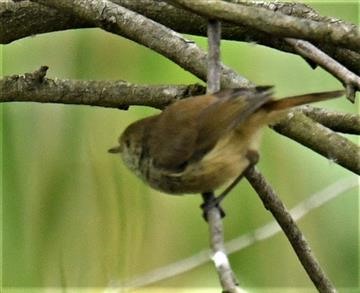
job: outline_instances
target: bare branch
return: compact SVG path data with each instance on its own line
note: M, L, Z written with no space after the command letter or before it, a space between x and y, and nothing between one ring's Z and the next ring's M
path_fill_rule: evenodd
M284 135L298 142L349 170L357 174L360 174L360 160L358 160L360 153L360 149L356 144L318 123L316 123L300 111L292 112L274 126L273 129L279 133Z
M239 4L235 4L217 0L200 0L196 1L188 0L167 0L167 2L173 3L181 6L200 15L210 18L214 18L222 21L226 21L234 24L245 25L268 33L280 37L287 37L301 39L318 42L325 42L351 49L356 51L360 51L360 31L357 26L340 23L333 24L329 23L323 23L315 21L286 15L280 12L274 11L273 12L261 7L252 7Z
M278 197L270 185L266 181L262 174L255 169L257 168L252 168L248 170L246 175L248 180L261 199L266 209L270 211L283 230L308 275L316 287L320 292L337 292L335 288L325 274L312 252L304 236L282 202Z
M111 32L116 33L145 46L157 52L175 62L183 68L189 71L203 80L206 80L207 70L207 56L194 42L187 40L174 31L143 16L106 0L95 1L93 0L76 0L72 1L58 0L33 0L33 1L62 11L71 13L75 16L90 22L99 27ZM221 83L223 87L244 86L249 86L250 82L226 66L222 65Z
M181 99L189 96L201 94L205 93L205 88L200 85L162 85L156 86L131 84L124 81L83 81L52 79L44 78L48 67L44 66L32 73L26 73L23 75L13 75L0 79L0 102L30 102L51 103L76 104L126 109L132 105L141 105L162 108L177 99Z
M27 1L17 2L10 1L8 2L0 2L0 43L6 44L20 38L46 32L76 28L93 27L94 25L70 14L62 12L55 9ZM113 2L139 13L181 33L206 36L206 19L183 9L169 5L162 1L146 0L111 0ZM223 23L222 38L225 39L249 42L253 42L287 52L296 53L291 45L282 39L255 29L241 25L234 25L227 23ZM300 3L276 2L243 2L242 0L241 4L260 6L273 11L278 11L284 14L326 23L342 23L340 20L321 16L308 6ZM353 51L324 43L317 42L316 46L355 73L360 75L360 54ZM236 3L240 0L232 0L228 2Z
M221 22L214 20L209 20L208 25L208 62L207 85L207 93L211 94L220 90L221 66L220 52L221 32Z
M144 287L155 283L187 272L208 262L211 253L209 249L205 249L189 257L162 267L156 269L127 281L123 285L127 288L135 288ZM342 195L346 192L358 186L358 182L357 178L348 178L344 179L341 179L310 196L290 210L291 215L295 221L298 221L304 217L309 213L324 205L334 199ZM238 252L259 242L264 241L282 232L282 230L275 220L274 220L248 233L242 235L225 243L225 247L229 253Z
M356 75L350 71L345 67L329 56L310 43L306 41L289 38L286 38L286 41L294 46L295 50L301 55L313 61L329 72L336 77L343 83L345 88L347 88L347 97L351 102L355 102L355 92L360 90L360 77Z
M222 218L219 208L216 205L208 209L204 209L205 217L209 226L210 243L213 254L212 258L219 277L220 282L224 292L232 293L239 292L239 288L234 274L231 268L224 246L224 236ZM207 93L211 94L219 90L220 88L221 67L220 60L221 25L220 21L212 20L208 20L208 63L207 86ZM215 199L214 191L202 193L204 203L205 208L211 201Z
M32 36L38 34L74 28L80 28L91 27L92 25L81 19L73 17L73 15L61 12L52 8L28 1L15 2L13 1L0 1L0 43L6 44L24 37Z
M322 108L318 108L308 106L300 109L304 114L312 119L328 128L332 129L333 131L345 133L350 134L360 135L360 116L356 114L348 113L343 113L332 111L327 110Z

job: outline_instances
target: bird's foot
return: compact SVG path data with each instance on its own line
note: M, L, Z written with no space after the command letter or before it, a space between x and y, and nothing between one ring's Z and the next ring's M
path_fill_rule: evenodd
M215 208L219 211L221 218L224 218L226 214L220 205L221 198L215 197L213 192L207 192L202 194L203 196L204 201L200 206L200 207L203 211L203 217L206 222L208 221L208 213L209 213L211 209Z

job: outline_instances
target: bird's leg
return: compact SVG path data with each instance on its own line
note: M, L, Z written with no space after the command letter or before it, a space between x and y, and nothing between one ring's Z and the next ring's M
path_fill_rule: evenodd
M216 201L217 197L216 199L214 192L212 191L208 192L206 192L202 193L203 201L204 201L200 206L200 207L203 211L203 217L206 222L208 221L207 214L210 209L215 207L216 208L219 210L221 217L221 218L225 217L225 213L223 210Z
M204 203L200 206L203 210L203 216L205 220L207 220L206 215L208 210L214 207L218 208L220 212L222 217L226 216L223 210L220 206L220 204L222 201L227 195L239 182L244 176L247 171L255 166L259 160L259 155L257 151L253 150L249 150L246 154L246 158L248 159L249 163L245 170L222 192L219 196L215 197L213 192L211 192L211 196L210 197L210 192L204 193L202 194L204 201Z
M259 156L258 152L253 150L249 150L246 154L246 158L248 159L249 163L245 170L222 192L218 197L216 197L217 204L221 204L220 203L226 196L240 181L244 176L247 171L252 168L257 164L259 160Z

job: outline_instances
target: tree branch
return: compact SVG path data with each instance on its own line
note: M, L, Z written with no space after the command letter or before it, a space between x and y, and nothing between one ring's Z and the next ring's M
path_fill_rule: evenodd
M80 18L93 23L93 24L106 30L123 36L147 47L170 59L186 70L187 70L203 80L206 80L207 70L207 56L194 42L187 40L174 31L143 16L106 0L95 1L93 0L76 0L72 1L58 0L32 0L34 2L58 9L60 11L72 13L76 17ZM241 77L235 72L222 64L221 77L221 83L223 87L244 86L249 86L251 82Z
M33 73L26 73L22 75L18 75L6 76L0 79L0 103L9 102L27 102L54 103L84 105L125 109L130 106L135 105L147 106L162 109L175 100L182 99L191 96L200 95L205 93L205 88L199 84L185 85L142 85L132 84L125 81L92 81L49 79L44 76L42 80L36 79L33 75L37 75L41 72L46 73L46 67L42 67ZM342 113L331 111L324 109L307 106L299 109L304 114L317 122L334 131L339 132L358 135L360 134L360 119L359 115L348 113Z
M260 197L266 209L270 211L283 230L304 268L319 292L336 292L335 288L325 274L319 264L312 252L304 236L282 202L278 197L270 185L266 181L262 174L255 169L257 168L252 168L247 171L246 177L254 189Z
M208 30L207 34L208 38L208 54L207 87L207 93L210 94L214 93L220 90L221 84L220 86L221 72L221 56L220 52L221 34L221 22L214 20L208 20Z
M73 12L79 17L86 21L108 30L125 36L154 50L167 57L201 78L204 79L206 72L206 64L204 60L206 56L196 45L186 40L174 32L133 12L118 6L106 0L98 1L94 1L76 0L71 3L69 1L41 0L33 1L51 6L61 10ZM221 84L225 87L244 85L248 86L251 84L231 70L222 66ZM44 68L34 73L30 79L38 83L44 82ZM356 31L348 37L350 42L357 39ZM336 31L335 37L332 41L336 40L337 37L342 36L341 29ZM321 279L318 286L322 286ZM312 27L306 32L311 32ZM336 41L341 44L341 39ZM281 31L281 26L277 28ZM179 2L188 2L184 0ZM290 134L293 134L291 129ZM84 4L91 4L87 6ZM210 1L215 3L216 1ZM312 133L307 135L313 135ZM261 178L255 174L259 178Z
M72 14L62 12L55 9L27 1L16 3L11 1L9 2L0 2L0 43L5 44L24 37L47 32L77 28L94 27L94 25L88 22L73 16ZM169 5L162 1L146 0L111 0L113 2L139 13L181 33L206 36L206 19L183 9ZM291 53L296 53L291 45L282 39L255 29L241 25L234 25L227 23L223 23L222 38L224 39L258 43L272 48ZM320 16L312 8L300 3L274 2L265 2L258 1L242 3L244 5L260 6L272 11L278 11L284 14L312 20L325 23L344 23L337 19ZM314 44L320 49L355 73L360 75L360 54L353 51L335 46L322 42L318 42ZM237 3L239 0L230 0L230 2Z
M294 46L295 50L302 56L308 58L316 63L326 70L341 81L345 85L343 86L347 89L346 93L347 97L351 102L355 103L355 92L360 90L360 77L356 75L350 71L345 67L329 56L310 43L306 41L289 38L286 38L286 41Z
M47 67L44 66L32 73L26 73L23 75L13 75L0 79L0 102L29 102L51 103L74 104L107 107L125 109L132 105L140 105L149 106L157 108L163 108L175 100L195 95L203 94L206 89L202 86L197 84L191 85L162 85L156 86L131 84L124 81L84 81L51 79L45 78Z
M279 133L288 137L298 142L349 170L357 174L360 174L360 161L358 160L360 153L360 149L356 144L318 123L316 123L300 111L293 111L283 119L273 126L273 129Z
M187 272L208 262L209 258L210 250L205 249L189 257L162 267L156 269L127 281L119 283L125 287L130 289L148 286L155 283ZM295 221L298 221L312 211L324 205L334 199L342 195L347 191L352 189L358 187L358 182L357 178L347 178L345 179L341 179L310 196L306 197L306 199L298 204L290 210L290 214ZM238 252L259 242L264 241L278 234L282 230L275 220L273 220L258 228L248 233L239 236L225 243L225 247L229 253Z
M55 79L55 80L45 78L47 67L42 67L33 73L27 73L23 75L14 75L0 79L0 102L29 102L75 104L127 109L130 105L141 105L162 108L175 100L205 93L205 88L199 85L165 85L155 86L131 84L123 81L80 81ZM302 114L302 112L322 124L336 131L359 134L359 115L345 114L308 107L304 107L287 117L272 127L278 132L308 147L338 164L356 173L360 173L358 160L353 160L360 154L357 146L347 139L314 122Z
M205 208L211 201L215 199L214 191L202 193L202 195L204 202L204 207L205 217L209 226L210 244L213 255L212 254L212 259L215 265L219 278L223 292L232 293L239 292L239 288L234 274L231 268L224 246L224 234L221 214L219 209L216 205L206 210ZM220 90L221 65L220 60L221 25L220 21L213 20L209 20L207 33L208 35L208 63L207 86L207 93L210 94Z
M312 41L329 43L357 51L360 51L360 31L358 27L354 25L349 25L345 23L338 23L334 24L328 23L323 23L311 20L286 15L280 12L274 11L272 12L265 8L259 7L252 7L240 4L235 4L223 1L215 0L199 0L195 2L191 0L167 0L167 2L176 4L205 17L213 18L235 24L244 25L260 30L279 37L287 37Z
M300 108L305 115L309 117L313 120L317 122L334 131L343 133L350 134L360 135L360 116L356 114L346 113L341 113L327 110L322 108L319 108L308 106Z
M59 10L73 11L76 16L82 18L86 16L88 20L100 26L123 35L164 55L201 79L205 80L207 73L207 58L205 53L193 43L186 40L175 32L161 25L138 14L105 0L97 1L90 1L93 5L87 6L82 4L89 2L85 0L77 0L70 2L66 1L46 0L35 0L38 2L43 2L54 7L58 7ZM252 84L247 80L241 77L235 72L222 65L221 82L221 87L232 87L251 86ZM287 132L283 132L284 135L291 137L296 137L296 121L288 118L288 122ZM314 139L310 133L304 132L302 135L304 140L309 139L310 141ZM334 162L338 163L337 158L333 157L335 161ZM319 152L327 157L325 152ZM160 40L157 36L161 36Z
M75 28L81 28L92 27L93 25L81 19L73 17L73 15L67 13L63 13L55 9L29 1L13 2L15 1L0 1L0 44L6 44L24 37L32 36L38 34Z

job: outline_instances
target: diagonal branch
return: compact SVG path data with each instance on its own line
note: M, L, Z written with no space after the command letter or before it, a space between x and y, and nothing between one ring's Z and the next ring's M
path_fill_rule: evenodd
M310 43L306 41L289 38L284 39L289 43L293 45L296 51L302 56L308 58L316 63L329 72L334 76L340 80L344 85L347 90L346 94L348 99L352 102L356 101L355 100L355 92L360 90L360 77L350 71L345 67L329 56Z
M300 108L305 115L309 117L313 120L317 122L334 131L349 134L360 135L360 116L357 114L336 112L327 110L322 108L319 108L308 106Z
M332 131L319 123L316 123L308 117L299 111L294 111L288 115L273 127L275 131L292 139L320 154L332 161L357 174L360 174L360 160L358 160L360 153L360 148L354 143L342 136Z
M126 109L132 105L138 105L149 106L157 108L163 108L175 100L195 95L203 94L206 89L202 86L197 84L191 85L160 85L156 86L131 84L124 81L91 81L69 80L51 79L45 78L47 67L44 66L32 73L26 73L23 75L14 75L5 77L0 80L0 102L29 102L75 104Z
M291 216L295 222L299 222L303 217L312 211L320 207L339 196L352 189L357 189L359 185L357 176L350 176L352 177L339 179L317 192L311 195L305 197L305 199L290 210ZM256 242L265 240L282 231L280 226L274 221L272 221L254 231L231 240L226 243L226 247L231 254L251 245Z
M153 270L144 274L122 283L125 288L135 288L144 287L155 283L187 272L208 262L210 252L207 248L189 257ZM293 219L297 222L311 212L331 201L336 198L343 195L347 191L358 187L358 180L355 178L339 179L330 185L312 195L309 196L290 210L290 213ZM276 235L282 231L280 227L275 220L274 220L250 232L242 235L241 235L225 243L228 252L231 253L237 252L249 247L259 242L264 241Z
M307 241L290 214L287 209L278 197L275 192L262 175L256 168L252 168L247 172L246 176L249 182L260 197L266 209L270 211L283 230L304 268L319 292L337 292L335 288L322 269L311 250L311 249Z
M71 13L76 17L83 19L105 30L118 34L145 46L155 51L173 61L183 68L189 71L203 80L206 80L207 70L207 55L195 43L184 38L179 34L172 30L141 15L106 0L101 0L97 1L91 0L77 0L71 1L61 0L32 0L34 2L58 9L60 11ZM221 83L223 87L244 86L249 86L250 82L226 66L222 65L221 70Z
M64 12L28 1L15 2L11 1L7 2L0 2L0 43L5 44L24 37L47 32L77 28L95 27L92 23L78 18L69 13ZM176 31L182 33L206 36L206 19L200 16L180 8L167 4L163 1L145 0L113 0L111 1L143 15ZM246 26L223 23L222 36L223 39L234 40L248 42L253 42L287 52L296 53L291 45L282 39L255 29ZM308 6L301 3L275 2L265 2L257 1L255 2L240 2L243 4L262 7L272 11L278 11L284 14L301 18L308 19L324 23L344 23L337 19L321 16ZM360 54L353 51L322 42L316 42L316 46L355 73L360 75ZM231 0L229 2L237 4L240 0Z
M196 1L188 0L167 0L167 2L173 3L208 18L213 18L235 24L244 25L260 30L279 37L287 37L301 39L318 42L327 42L357 51L360 51L360 31L358 27L354 25L350 25L343 23L329 23L325 24L320 22L286 15L280 12L274 11L273 12L261 7L253 7L216 0L200 0Z

